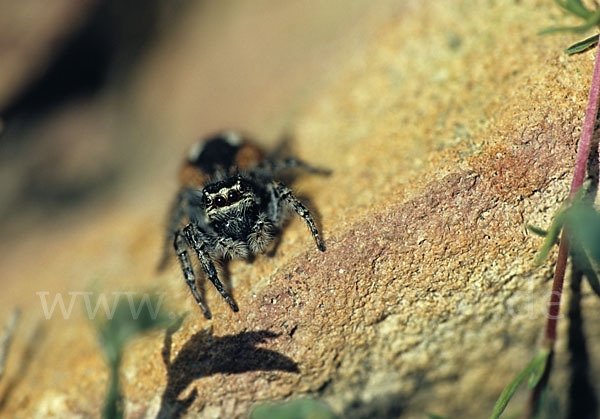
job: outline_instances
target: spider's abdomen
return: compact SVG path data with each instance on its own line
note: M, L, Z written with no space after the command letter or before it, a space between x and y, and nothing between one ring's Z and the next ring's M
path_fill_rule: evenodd
M264 158L264 153L252 141L235 131L226 131L214 135L193 145L190 149L186 160L180 172L180 182L182 187L202 188L208 180L218 173L225 174L231 174L238 170L246 170L251 168Z

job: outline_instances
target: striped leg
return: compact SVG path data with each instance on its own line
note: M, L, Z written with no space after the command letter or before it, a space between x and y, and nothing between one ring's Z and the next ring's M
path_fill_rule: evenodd
M189 246L194 249L206 275L221 295L226 301L234 312L238 312L238 306L227 292L218 277L216 269L212 260L205 248L205 244L201 240L201 234L196 225L192 223L186 226L182 231Z
M279 198L288 204L298 215L304 219L309 228L319 250L321 251L325 251L325 246L321 238L312 216L307 208L295 197L290 189L278 182L272 182L271 184Z
M175 233L174 246L175 250L185 277L186 282L204 315L207 319L211 319L211 314L204 302L198 290L193 269L187 250L186 251L187 245L181 230L180 230Z

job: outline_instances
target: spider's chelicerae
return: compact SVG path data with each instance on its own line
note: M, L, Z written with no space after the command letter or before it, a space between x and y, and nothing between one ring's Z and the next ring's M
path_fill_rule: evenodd
M167 239L169 246L173 245L187 284L206 318L212 317L197 287L196 278L188 251L196 253L205 274L233 310L238 312L238 307L219 280L214 261L222 259L247 258L258 253L264 253L279 232L291 210L295 211L307 224L319 250L324 251L325 247L309 210L297 199L289 188L276 179L278 174L287 169L299 168L315 173L328 173L328 171L315 168L295 158L278 159L265 157L259 148L236 131L218 133L198 143L191 148L180 174L181 186L171 211ZM163 264L169 254L165 253Z

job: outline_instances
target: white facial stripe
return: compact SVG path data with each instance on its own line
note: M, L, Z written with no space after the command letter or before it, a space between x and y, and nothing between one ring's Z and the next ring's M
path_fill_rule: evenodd
M241 192L241 186L239 182L239 180L236 184L230 187L225 187L221 188L218 192L208 194L211 198L215 198L214 197L219 195L223 196L227 196L227 193L232 190L237 190L235 191Z
M219 195L223 196L227 196L227 193L232 190L240 191L240 189L239 185L236 185L232 187L226 187L222 188L217 192L208 194L212 198Z

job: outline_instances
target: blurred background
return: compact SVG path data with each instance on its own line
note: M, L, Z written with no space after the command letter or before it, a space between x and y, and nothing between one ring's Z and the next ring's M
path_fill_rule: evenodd
M332 77L343 63L361 56L359 52L379 24L404 1L334 0L313 1L297 0L175 1L141 0L53 0L51 6L43 0L0 0L0 197L0 230L5 263L7 250L14 249L21 240L46 238L44 246L53 246L48 234L59 234L80 224L93 222L96 214L122 210L123 206L142 211L166 209L176 186L176 169L186 148L200 136L222 128L241 128L255 135L265 145L276 141L293 122L295 113Z

